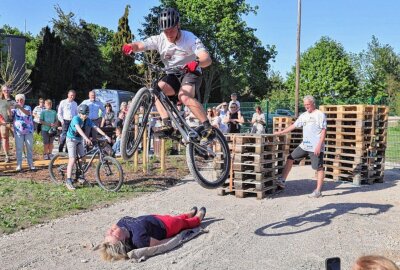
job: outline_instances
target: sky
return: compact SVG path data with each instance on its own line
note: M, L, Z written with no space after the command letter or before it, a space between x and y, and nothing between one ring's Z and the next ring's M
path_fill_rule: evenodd
M400 9L400 0L302 0L301 27L301 52L305 51L312 46L323 36L327 36L342 44L347 52L358 53L366 49L374 34L382 44L388 44L393 47L396 53L400 53L400 17L397 13ZM6 24L36 35L47 25L52 26L51 20L57 16L54 7L58 4L65 13L72 12L76 15L76 20L83 19L87 22L94 23L116 31L119 18L124 14L124 9L127 4L131 5L129 20L130 28L138 38L137 30L144 21L143 17L148 13L150 8L159 4L159 0L28 0L0 0L0 26ZM257 29L255 33L264 46L269 45L275 45L278 53L275 61L272 65L272 69L285 77L295 63L296 55L297 9L298 0L246 0L250 5L259 7L256 15L251 14L243 18L249 27Z

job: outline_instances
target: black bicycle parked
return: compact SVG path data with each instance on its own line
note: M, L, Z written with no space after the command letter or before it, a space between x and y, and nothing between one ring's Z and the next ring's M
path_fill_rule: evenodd
M85 179L85 174L89 169L93 161L97 158L96 175L96 181L100 187L107 191L118 191L121 187L123 183L123 171L121 165L115 158L111 157L106 149L108 145L107 139L101 138L93 142L93 148L87 152L84 156L79 156L78 153L72 171L72 180L78 181L81 179ZM57 184L64 184L67 179L68 153L60 152L52 158L49 164L49 171L51 180ZM88 161L84 162L83 158L87 156Z
M155 98L159 99L161 103L166 110L173 125L176 130L171 137L186 145L186 157L188 166L191 173L195 179L202 187L209 188L215 188L221 186L229 176L230 166L230 152L225 137L218 129L214 128L215 134L214 138L208 145L200 145L201 133L204 127L200 126L194 129L189 126L179 112L176 107L162 91L158 88L158 83L164 74L175 74L178 78L183 77L186 71L182 67L168 68L163 68L157 65L150 63L144 59L139 59L154 72L151 89L143 87L136 93L125 119L121 137L121 155L126 160L131 158L141 142L145 130L148 125L149 117L151 110L155 103Z

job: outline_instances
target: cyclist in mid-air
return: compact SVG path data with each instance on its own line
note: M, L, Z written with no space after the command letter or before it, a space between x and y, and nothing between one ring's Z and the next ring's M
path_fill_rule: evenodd
M122 48L124 54L129 55L133 53L148 50L158 50L165 67L170 68L183 66L188 72L181 77L173 74L168 74L163 77L158 84L159 88L168 96L173 96L178 95L178 99L198 118L205 128L201 134L201 144L206 144L212 140L214 136L214 132L210 123L202 106L195 98L196 88L199 88L201 84L201 68L209 66L212 62L209 54L201 41L193 33L186 31L180 29L180 17L178 11L172 8L165 8L160 14L158 21L161 34L149 37L143 41L135 42L128 44L124 44ZM170 120L166 111L158 99L155 103L162 120L163 125L156 131L169 135L174 131Z

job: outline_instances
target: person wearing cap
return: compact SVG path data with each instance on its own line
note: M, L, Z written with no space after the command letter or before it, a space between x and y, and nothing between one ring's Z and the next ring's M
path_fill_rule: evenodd
M82 140L83 139L87 145L91 145L92 143L90 139L86 135L84 131L87 126L94 129L108 140L109 143L111 143L111 138L109 137L97 126L88 118L89 112L89 107L84 104L78 107L78 115L73 117L69 126L66 137L66 143L68 151L68 155L69 159L67 169L67 174L66 187L70 190L76 190L73 184L72 175L72 169L74 165L77 152L80 156L84 156L84 146ZM82 185L87 181L83 178L78 180Z
M158 22L161 33L141 41L123 45L122 50L124 54L129 55L133 53L149 50L155 50L159 52L163 63L167 68L182 67L188 72L181 78L174 74L167 74L159 81L158 85L163 92L168 96L177 96L180 101L193 112L194 116L199 119L204 128L201 134L202 138L200 143L204 145L209 144L216 135L206 115L204 108L195 98L196 89L200 87L202 79L202 68L208 67L212 62L211 58L201 40L189 31L181 30L180 25L180 17L178 11L172 8L165 8L160 13ZM156 99L156 107L162 118L163 125L155 131L163 134L167 136L173 132L173 127L166 111L160 102Z

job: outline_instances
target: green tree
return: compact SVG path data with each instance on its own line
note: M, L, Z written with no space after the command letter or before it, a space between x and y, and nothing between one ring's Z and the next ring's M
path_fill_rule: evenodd
M360 94L378 102L383 98L389 98L389 102L394 100L396 95L398 92L396 86L400 81L400 57L395 53L393 48L389 44L382 45L375 36L372 36L372 40L368 45L368 49L363 51L359 54L353 55L353 61L356 68L358 77L361 83Z
M31 74L32 87L35 97L42 97L59 100L64 97L66 90L71 87L71 82L73 76L71 62L71 58L69 52L63 44L60 37L56 36L55 32L50 30L48 26L42 29L41 35L43 38L39 44L35 64Z
M53 29L55 33L60 39L70 58L72 76L72 80L68 82L71 87L77 91L78 99L86 98L88 90L95 88L101 87L104 77L103 68L104 62L100 51L93 37L90 29L84 20L80 20L78 24L75 20L75 15L71 12L67 14L63 12L59 6L54 7L58 15L58 19L53 19ZM57 66L53 68L57 71Z
M129 77L136 75L137 71L133 59L128 56L125 56L122 52L122 46L127 43L131 43L134 38L129 26L129 21L128 19L130 6L127 5L124 12L123 16L119 19L118 26L118 31L114 34L113 38L112 47L112 54L110 66L110 75L108 87L125 90L132 91L138 87Z
M357 94L358 87L358 83L355 71L351 63L350 57L345 51L341 44L327 37L322 37L318 42L301 54L300 67L300 87L299 94L302 96L309 94L314 96L321 104L346 103ZM294 91L295 85L295 67L293 67L287 78L287 86L290 91Z
M179 11L181 15L181 24L182 28L191 31L202 40L209 52L213 60L213 64L204 70L203 81L204 79L204 91L202 91L200 100L207 104L211 91L215 97L214 91L219 90L226 97L233 92L238 92L249 96L264 97L271 87L267 75L270 67L268 63L274 58L276 53L273 47L264 47L261 42L255 35L255 29L248 27L242 17L251 13L256 14L257 6L253 7L244 0L224 0L226 1L214 0L205 1L199 0L163 0L161 5L176 7Z
M30 32L24 33L17 28L16 27L12 27L8 25L3 25L0 31L4 34L13 35L24 36L26 39L26 48L25 53L26 63L26 67L29 71L30 70L32 69L35 62L36 58L37 51L40 40L40 36L33 36Z

